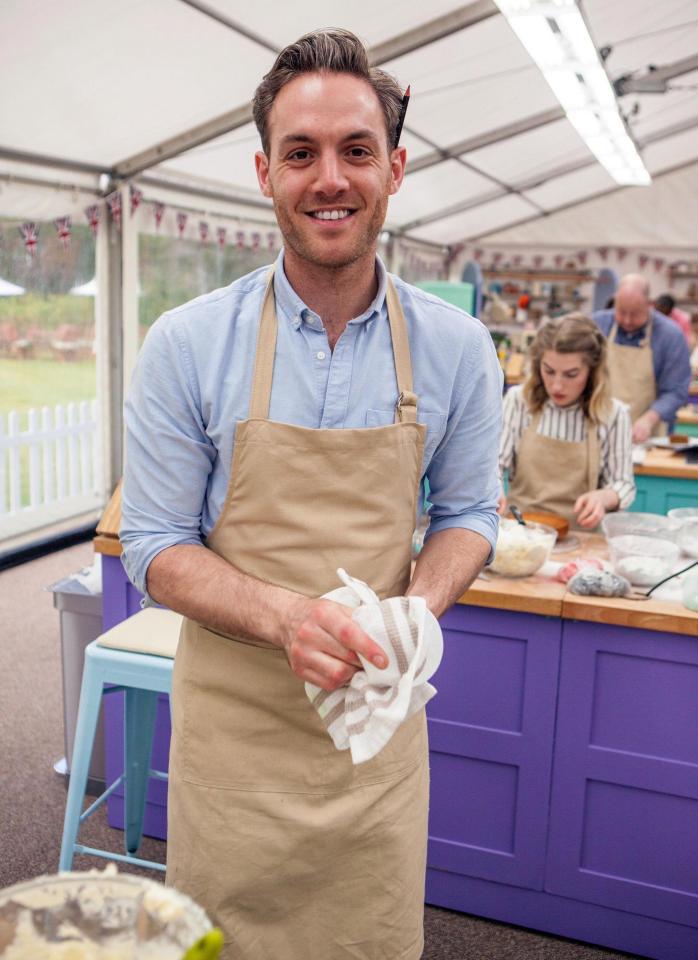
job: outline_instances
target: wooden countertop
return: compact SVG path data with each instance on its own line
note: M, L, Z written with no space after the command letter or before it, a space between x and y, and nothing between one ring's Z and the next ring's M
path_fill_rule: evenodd
M655 448L647 450L643 464L634 466L634 472L636 476L648 475L698 480L698 463L687 463L685 454L666 449Z
M486 580L478 578L458 602L472 606L494 608L561 618L603 623L649 630L678 633L698 638L698 614L687 609L679 603L655 600L631 600L627 599L577 596L568 590L567 585L536 575L525 578L507 578L485 571ZM581 547L575 551L553 555L552 559L564 563L580 557L591 556L608 559L608 548L604 536L577 532Z
M562 618L613 624L665 632L681 633L698 638L698 615L678 604L652 600L642 601L577 596L569 592L566 585L537 575L526 578L507 578L485 572L486 580L478 578L458 602L462 604ZM120 556L122 549L118 538L121 510L121 483L115 490L97 527L97 534L93 542L95 551L107 556ZM582 556L595 556L606 558L608 554L606 540L598 534L577 533L581 543L578 550L556 555L552 558L564 562Z
M698 406L694 404L688 404L678 410L676 416L676 425L686 424L690 424L694 425L698 424ZM682 431L678 430L675 432L679 433Z

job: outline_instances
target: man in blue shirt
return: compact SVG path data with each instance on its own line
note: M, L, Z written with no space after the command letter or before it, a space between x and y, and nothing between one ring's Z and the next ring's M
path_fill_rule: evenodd
M305 692L303 680L329 692L349 683L365 659L385 668L385 651L353 621L351 608L320 597L337 584L337 566L368 582L379 596L421 595L437 617L456 601L490 556L497 538L498 455L502 377L491 338L481 323L461 311L389 275L375 253L389 199L402 185L407 154L398 142L402 94L394 79L370 66L361 41L343 30L310 34L283 51L255 94L254 112L263 147L255 159L261 191L272 199L285 244L273 270L262 269L166 314L151 329L141 352L126 409L127 451L121 536L125 569L142 591L186 617L174 667L168 818L168 880L200 902L226 933L226 958L255 956L415 960L421 956L428 786L425 711L407 720L377 757L357 767L336 749ZM428 538L411 574L411 537L426 476L433 505Z
M673 422L677 409L687 401L691 375L689 353L685 340L679 328L666 317L651 307L649 286L641 275L629 274L621 279L615 298L614 309L595 312L594 319L604 334L609 338L608 357L613 395L630 405L633 424L633 442L641 443Z

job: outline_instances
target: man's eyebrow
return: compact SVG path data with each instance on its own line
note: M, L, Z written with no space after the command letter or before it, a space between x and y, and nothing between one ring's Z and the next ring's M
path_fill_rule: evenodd
M343 142L362 140L369 140L377 143L379 139L373 131L369 129L360 129L349 133L343 138ZM313 137L307 134L299 133L291 133L282 137L279 142L281 147L294 143L311 143L315 142Z

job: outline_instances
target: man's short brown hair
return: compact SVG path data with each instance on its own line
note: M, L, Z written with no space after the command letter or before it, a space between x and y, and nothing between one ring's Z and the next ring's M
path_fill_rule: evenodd
M265 76L255 92L253 100L253 117L261 138L263 150L269 156L268 116L278 92L289 82L304 73L323 72L347 73L365 79L376 93L384 114L389 152L393 148L402 100L402 92L396 80L384 71L370 66L366 49L360 39L349 31L342 29L333 29L308 33L280 52L271 70Z

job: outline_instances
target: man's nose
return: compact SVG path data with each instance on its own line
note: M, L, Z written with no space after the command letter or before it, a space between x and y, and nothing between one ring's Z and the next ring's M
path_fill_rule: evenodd
M314 186L317 191L330 196L335 195L347 189L349 185L346 176L343 171L340 158L333 153L327 153L320 157L317 169L317 174Z

